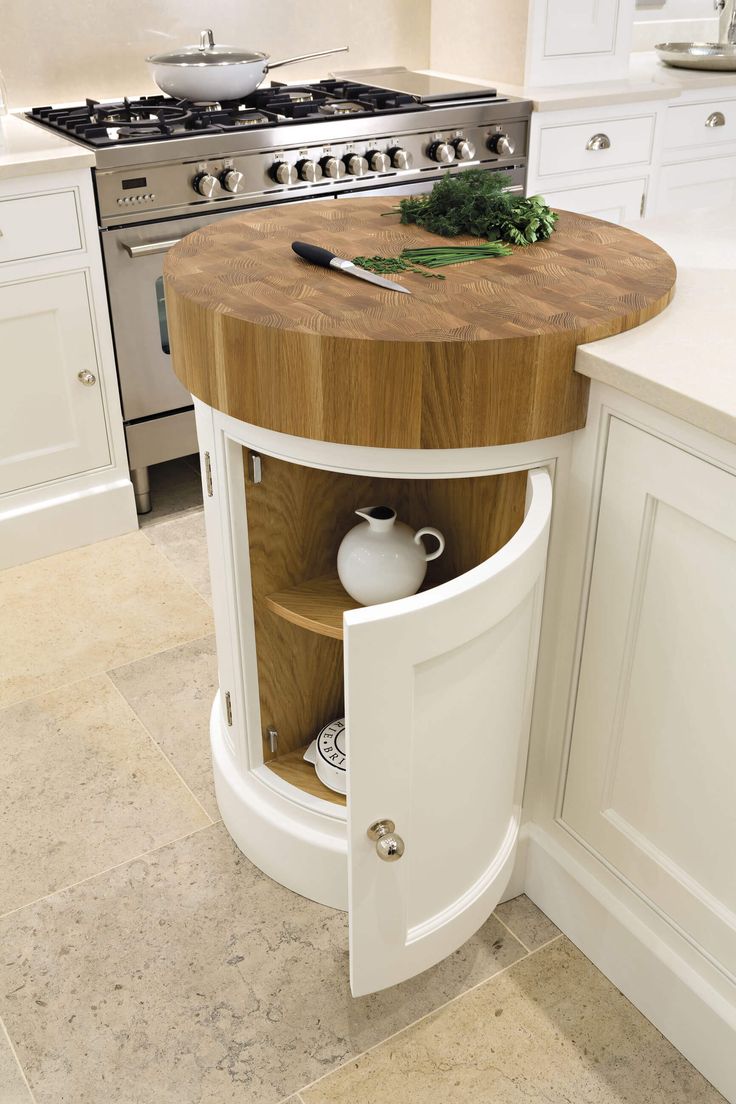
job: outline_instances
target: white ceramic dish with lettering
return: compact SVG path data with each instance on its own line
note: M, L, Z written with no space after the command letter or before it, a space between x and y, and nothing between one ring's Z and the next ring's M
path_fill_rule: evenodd
M347 764L345 734L345 718L340 718L325 726L305 752L304 759L313 764L318 777L323 784L335 792L345 795L347 787Z

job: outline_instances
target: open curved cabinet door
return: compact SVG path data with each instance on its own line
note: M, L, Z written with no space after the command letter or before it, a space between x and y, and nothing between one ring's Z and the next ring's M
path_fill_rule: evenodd
M552 498L549 472L540 469L529 474L525 521L510 541L487 561L454 580L410 598L344 614L346 709L349 759L348 819L351 988L355 997L382 989L420 973L457 949L483 924L498 903L510 877L519 830ZM367 831L374 823L391 819L406 849L399 861L382 861Z

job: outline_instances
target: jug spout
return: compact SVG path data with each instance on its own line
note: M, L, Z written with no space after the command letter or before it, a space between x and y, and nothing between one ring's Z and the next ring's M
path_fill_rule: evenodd
M396 521L397 515L396 511L390 507L386 506L373 506L356 509L355 513L365 519L373 532L386 532L390 530Z

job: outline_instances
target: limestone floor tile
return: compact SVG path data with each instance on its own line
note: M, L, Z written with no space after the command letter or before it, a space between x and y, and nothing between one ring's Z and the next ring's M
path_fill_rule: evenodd
M211 609L140 531L0 572L0 706L7 704L203 636L212 631Z
M499 918L530 951L537 949L560 934L558 929L552 922L526 895L523 894L498 906L495 911Z
M240 854L221 825L215 825L156 852L0 919L0 1009L38 1104L273 1104L519 958L523 949L494 918L462 950L436 968L395 989L355 1001L349 994L346 915L303 899L266 878Z
M568 940L560 938L486 984L310 1088L300 1090L306 1104L506 1104L725 1104L722 1097Z
M209 818L145 731L105 674L14 705L0 711L2 742L0 768L0 915L58 889L98 873L210 823Z
M218 683L214 636L208 636L111 671L110 677L142 722L212 817L218 820L220 814L215 800L209 737L209 715Z
M211 602L211 591L203 510L200 509L146 528L145 532L150 541L161 551L207 601Z
M31 1095L3 1028L0 1023L0 1103L5 1104L33 1104Z

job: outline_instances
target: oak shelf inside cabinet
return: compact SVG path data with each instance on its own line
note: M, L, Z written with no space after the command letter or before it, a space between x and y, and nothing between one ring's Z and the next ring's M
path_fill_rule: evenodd
M343 612L362 608L360 604L352 599L343 588L338 578L334 576L323 576L266 596L265 603L270 610L287 621L316 633L338 639L343 640Z
M345 796L331 790L320 781L312 764L306 762L303 758L307 745L296 750L286 753L271 760L266 764L268 768L291 785L311 795L341 806L346 806L347 802Z

